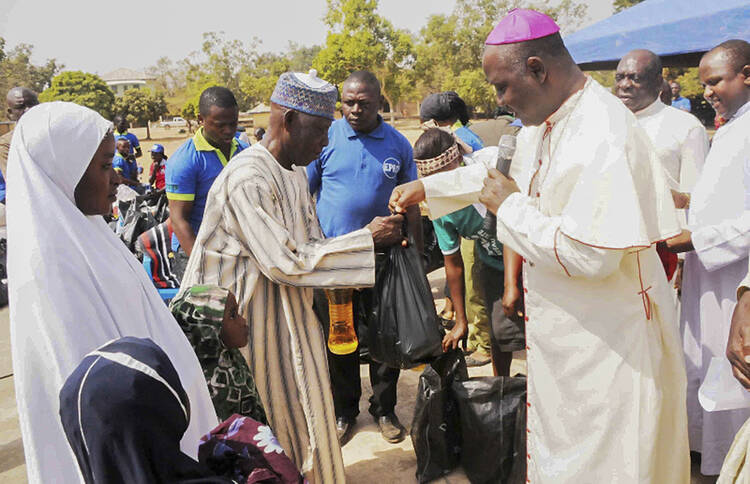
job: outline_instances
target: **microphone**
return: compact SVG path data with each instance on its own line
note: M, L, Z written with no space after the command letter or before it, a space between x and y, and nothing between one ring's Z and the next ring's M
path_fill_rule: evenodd
M508 177L512 158L516 148L516 137L509 134L505 134L500 139L498 145L498 150L496 166L497 170L501 172L504 176Z
M516 138L514 135L506 134L501 136L498 145L498 151L496 163L496 169L501 172L504 176L508 177L511 163L516 147ZM488 211L485 216L481 230L493 237L497 237L496 226L497 220L495 215Z

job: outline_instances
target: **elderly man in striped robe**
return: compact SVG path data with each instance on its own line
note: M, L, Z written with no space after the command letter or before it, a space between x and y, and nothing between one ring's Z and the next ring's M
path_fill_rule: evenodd
M318 78L312 70L310 74L288 73L281 75L271 99L270 129L262 141L234 158L216 179L209 193L205 215L183 279L183 291L195 284L215 284L229 289L237 296L241 312L249 321L249 362L270 423L284 450L311 482L322 484L345 482L343 462L335 428L335 417L326 362L325 339L312 308L313 288L364 287L374 285L374 248L400 242L403 216L377 217L364 228L336 238L324 239L307 185L305 166L316 159L328 141L328 129L333 118L337 94L336 87Z

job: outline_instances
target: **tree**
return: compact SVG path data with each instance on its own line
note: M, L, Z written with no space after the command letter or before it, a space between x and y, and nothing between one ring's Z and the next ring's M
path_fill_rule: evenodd
M39 95L40 102L47 102L56 100L73 102L91 108L109 120L114 101L114 95L101 78L96 75L79 71L67 71L61 73L53 78L50 86Z
M182 116L188 123L188 130L192 133L192 125L191 121L197 120L199 112L199 101L201 93L207 88L222 85L213 77L205 74L197 78L193 79L189 82L185 92L186 100L182 106L180 111Z
M644 0L613 0L614 13L617 13L633 6L642 2Z
M41 65L33 65L30 59L34 48L29 44L20 44L9 50L5 51L5 40L0 36L0 96L4 97L9 89L16 86L22 86L27 87L37 92L41 92L50 85L52 78L64 67L54 59L50 59Z
M276 83L280 75L287 71L292 70L289 59L282 55L268 53L259 55L253 68L247 69L241 74L239 82L240 89L249 103L250 108L262 102L268 102L270 98ZM304 69L293 69L299 71Z
M151 139L149 121L155 121L160 116L166 114L168 110L163 93L157 93L145 88L140 90L136 88L125 91L114 103L114 113L122 115L127 117L128 121L146 125L147 131L146 139Z
M310 69L315 58L322 48L321 46L317 45L306 47L290 41L287 49L287 53L281 56L289 60L289 70L296 72L306 72Z
M413 40L408 32L394 28L391 22L376 13L377 0L327 0L328 6L325 22L329 29L325 46L318 54L313 62L313 67L317 69L321 77L335 84L343 82L350 73L357 70L368 70L373 72L379 79L383 88L383 94L391 107L391 121L393 121L395 107L403 95L410 88L409 71L414 62L413 55Z
M528 2L517 0L457 0L456 5L451 15L431 15L420 32L420 40L416 47L416 62L414 66L416 77L419 81L415 89L421 99L430 93L448 90L464 91L471 96L480 96L467 103L483 109L493 109L495 94L490 90L484 92L475 84L481 71L481 60L486 37L499 20L510 10L517 7L532 8L543 12L554 18L564 31L577 27L585 16L587 7L572 0L562 0L553 7L543 0ZM459 88L459 78L463 74L463 88Z

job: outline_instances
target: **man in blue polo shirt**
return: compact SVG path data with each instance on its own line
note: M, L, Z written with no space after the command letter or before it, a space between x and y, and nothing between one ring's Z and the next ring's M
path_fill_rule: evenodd
M416 179L417 173L411 146L406 138L382 120L378 113L382 100L379 81L371 72L357 71L350 75L342 86L342 110L345 118L333 122L329 130L329 143L317 160L308 166L308 176L310 191L317 200L316 210L325 237L335 237L360 229L376 216L389 216L388 201L394 186ZM361 391L358 352L348 355L335 355L328 351L328 357L338 435L342 446L352 436L355 420L358 414ZM370 377L373 390L369 411L375 419L384 438L393 444L404 439L405 430L394 413L399 370L378 363L370 362ZM362 323L360 315L367 312L366 304L371 298L371 288L354 292L355 328ZM315 291L315 305L317 316L328 330L328 311L327 302L322 291ZM421 221L418 208L408 214L410 232L421 246Z
M128 124L124 115L116 115L113 120L113 123L115 127L115 133L114 131L115 140L122 138L126 138L130 144L130 154L134 154L135 158L138 158L142 156L142 152L137 135L128 132Z
M140 187L140 183L138 179L138 168L134 158L130 153L130 146L129 141L125 138L119 138L116 142L116 152L113 161L112 166L115 171L120 177L120 183L125 184L138 191Z
M225 87L210 87L203 91L200 97L198 121L202 125L191 139L185 142L170 158L166 171L166 189L174 235L172 243L173 250L177 251L178 246L185 255L190 256L203 216L208 193L215 179L233 156L248 146L235 138L239 109L233 93Z

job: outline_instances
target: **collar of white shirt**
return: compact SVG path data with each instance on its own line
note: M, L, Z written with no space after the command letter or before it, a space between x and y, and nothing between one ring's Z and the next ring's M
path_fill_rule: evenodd
M649 116L656 114L662 110L665 106L657 96L655 101L646 107L634 113L637 118Z
M730 118L730 122L738 118L749 111L750 111L750 101L749 101L739 108L734 115Z

